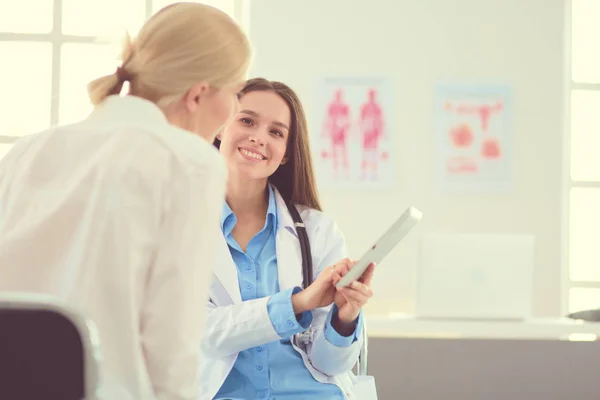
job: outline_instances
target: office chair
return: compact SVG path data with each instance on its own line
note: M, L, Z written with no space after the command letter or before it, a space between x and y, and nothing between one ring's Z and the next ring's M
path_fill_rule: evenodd
M362 346L360 351L358 360L355 367L356 369L356 375L361 376L368 376L368 338L365 317L363 320L363 335L364 337Z
M567 317L572 319L581 320L588 322L600 322L600 307L599 309L595 309L585 310L574 312L567 315Z
M18 293L7 294L3 292L0 296L0 383L0 399L9 399L14 400L27 399L94 400L98 384L99 347L95 327L92 323L73 311L51 299L34 294Z
M377 391L374 377L369 375L368 374L368 336L367 332L366 317L363 320L363 333L364 339L355 368L355 374L353 390L357 399L366 400L377 400Z

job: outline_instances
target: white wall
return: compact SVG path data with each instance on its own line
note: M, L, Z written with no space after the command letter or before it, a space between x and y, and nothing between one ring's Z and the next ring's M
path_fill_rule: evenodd
M357 257L389 223L389 218L409 205L415 204L427 214L419 231L393 252L379 267L375 285L376 295L369 312L411 311L418 236L424 232L531 232L537 236L537 252L533 308L536 316L558 314L560 310L561 266L561 150L563 123L563 34L564 0L251 0L249 30L256 52L252 75L284 81L298 91L310 118L316 78L325 75L389 76L396 80L398 180L396 190L367 193L357 190L334 191L321 188L326 211L336 218L346 237L353 256ZM515 96L515 179L512 192L502 195L440 195L435 189L433 179L433 86L439 80L468 82L490 80L512 83Z

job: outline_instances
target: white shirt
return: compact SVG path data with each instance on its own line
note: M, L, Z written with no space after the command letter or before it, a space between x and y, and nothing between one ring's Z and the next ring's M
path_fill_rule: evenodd
M226 168L216 149L202 138L168 124L164 115L154 104L140 98L112 96L81 123L51 129L22 139L0 162L0 291L25 291L54 295L91 318L97 326L104 360L101 367L104 399L195 399L198 391L199 342L205 321L205 306L217 239L220 238L219 217L225 194Z

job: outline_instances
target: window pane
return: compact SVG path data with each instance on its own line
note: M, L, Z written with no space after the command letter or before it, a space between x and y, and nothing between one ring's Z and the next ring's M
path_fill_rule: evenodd
M114 73L118 62L119 49L115 46L100 44L81 44L69 43L62 46L60 98L59 105L59 123L63 124L77 121L87 116L92 108L87 91L87 84L92 80L107 74Z
M0 67L0 88L2 88L2 96L0 96L0 108L1 112L0 125L0 135L19 136L36 132L45 129L50 125L51 91L52 49L50 43L8 42L0 42L0 53L3 59L11 62L3 62Z
M590 309L596 308L600 308L600 289L592 288L571 288L569 291L569 313Z
M600 157L598 157L598 149L600 149L600 92L596 91L590 91L576 90L572 92L571 105L571 177L573 180L596 181L600 181Z
M27 33L49 33L53 27L53 12L54 0L20 0L16 1L4 0L0 0L0 32Z
M197 3L201 3L206 4L219 9L230 15L232 18L234 15L234 0L213 0L193 1L193 0L189 2ZM153 13L158 11L167 5L172 4L178 2L177 0L153 0Z
M598 51L597 38L600 37L600 24L598 24L600 17L600 1L594 0L572 0L572 79L577 82L600 83L600 52Z
M569 242L570 263L569 267L571 280L576 281L600 281L600 189L596 188L572 188L570 196L570 223Z
M118 0L62 0L63 15L62 28L63 33L72 35L89 36L97 36L115 38L122 38L127 30L134 37L146 18L146 0L128 0L124 1Z

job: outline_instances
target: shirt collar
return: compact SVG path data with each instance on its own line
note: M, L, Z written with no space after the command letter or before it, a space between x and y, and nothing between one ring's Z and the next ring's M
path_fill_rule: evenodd
M272 228L277 229L278 228L277 207L276 197L274 189L272 185L268 183L269 197L269 203L267 211L267 219L271 217Z
M226 201L224 201L222 210L221 215L221 229L225 236L229 235L233 229L237 221L235 216L233 212L229 206Z
M275 191L272 185L269 183L267 187L269 195L266 222L265 224L268 229L270 227L276 230L278 228L277 205ZM231 233L236 224L237 220L235 215L226 201L224 201L221 216L221 228L224 235L227 236Z
M137 124L147 124L154 127L158 124L164 124L168 123L166 116L160 108L154 103L140 97L131 95L126 96L112 95L106 98L100 105L96 106L89 118L93 120L97 118L107 118L119 123L127 123L134 122Z

